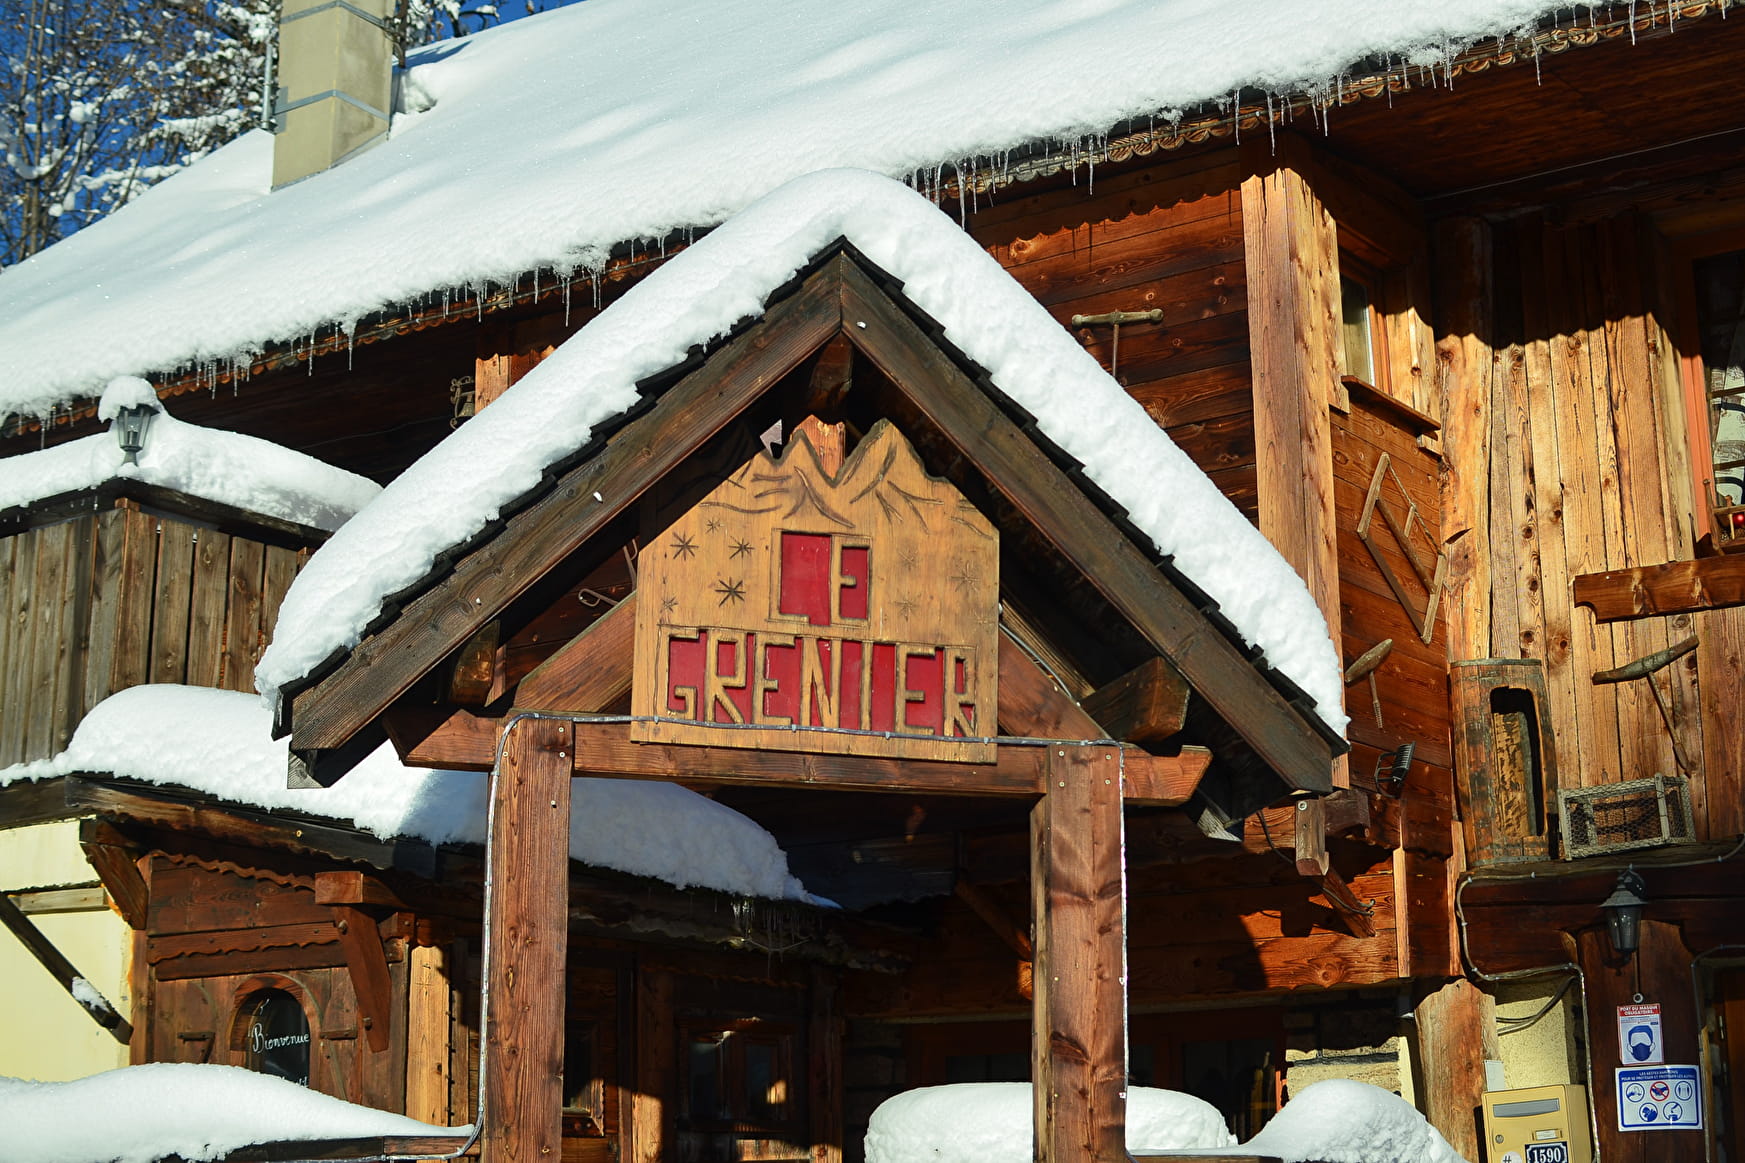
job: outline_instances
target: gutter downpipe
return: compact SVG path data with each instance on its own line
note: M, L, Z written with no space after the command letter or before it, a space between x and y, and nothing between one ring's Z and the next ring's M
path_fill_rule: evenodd
M1464 872L1455 892L1455 908L1459 931L1461 958L1470 975L1485 983L1500 983L1556 974L1572 974L1576 979L1582 1002L1584 1025L1588 1022L1589 1010L1585 977L1579 965L1572 961L1541 967L1491 974L1478 968L1472 958L1468 938L1468 928L1461 897L1474 878L1470 872ZM1591 1137L1593 1163L1603 1163L1596 1111L1591 1095L1595 1084L1592 1051L1592 1036L1582 1039L1584 1069L1590 1096L1587 1102L1589 1131ZM1484 878L1488 880L1520 882L1539 880L1535 874Z

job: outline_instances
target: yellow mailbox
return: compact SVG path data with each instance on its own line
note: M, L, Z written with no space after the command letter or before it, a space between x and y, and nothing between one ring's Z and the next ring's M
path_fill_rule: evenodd
M1577 1085L1556 1085L1487 1092L1482 1098L1487 1163L1592 1163L1592 1148L1585 1087Z

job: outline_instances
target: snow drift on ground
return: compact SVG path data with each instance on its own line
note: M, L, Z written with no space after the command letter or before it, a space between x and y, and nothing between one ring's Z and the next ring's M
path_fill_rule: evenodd
M1030 1083L968 1083L919 1088L901 1093L883 1102L872 1114L865 1139L866 1163L1029 1163L1032 1159L1032 1089ZM1132 1153L1199 1147L1222 1147L1235 1142L1217 1108L1189 1094L1136 1086L1128 1091L1127 1148Z
M854 166L905 177L1029 144L1085 141L1132 117L1168 120L1176 111L1252 89L1275 93L1331 88L1342 71L1371 56L1436 65L1463 47L1584 6L1561 0L993 0L722 4L712 0L593 0L414 53L390 139L328 172L269 194L271 136L256 130L113 215L0 275L0 412L39 413L95 390L111 376L227 360L444 289L507 281L536 268L589 269L615 244L715 224L792 177L826 167Z
M287 789L287 743L270 739L270 714L257 697L240 693L162 684L129 688L103 701L81 722L66 750L52 760L0 770L0 784L75 772L108 773L135 780L193 789L234 803L345 820L382 838L413 837L436 843L485 841L488 776L481 773L439 771L402 766L390 744L385 744L329 789ZM680 887L696 886L773 899L812 899L788 872L786 857L771 835L742 814L677 785L637 781L578 778L572 781L571 857L583 863L662 880Z
M133 479L263 515L331 531L379 493L381 488L370 480L259 438L183 423L167 413L148 382L132 375L112 379L100 400L99 419L112 422L122 408L144 405L154 409L136 464L128 464L113 432L103 432L37 451L0 459L0 510L67 493L92 488L114 479Z
M437 555L480 531L504 506L538 484L544 468L585 444L593 427L637 402L636 382L683 361L689 348L725 334L830 243L843 236L904 284L904 293L944 327L946 338L987 370L996 386L1035 416L1048 438L1084 464L1088 473L1175 564L1218 602L1246 640L1315 699L1322 717L1337 730L1344 727L1342 665L1307 587L1280 555L1067 331L944 213L900 183L863 171L841 170L807 174L760 200L636 285L491 405L406 471L311 559L283 602L274 641L257 667L257 684L270 701L338 649L354 646L387 597L425 577Z
M394 1135L469 1134L472 1127L446 1128L351 1104L285 1080L230 1066L162 1063L126 1067L67 1082L36 1082L0 1077L0 1154L11 1163L151 1163L168 1155L193 1162L218 1158L239 1147L265 1142Z

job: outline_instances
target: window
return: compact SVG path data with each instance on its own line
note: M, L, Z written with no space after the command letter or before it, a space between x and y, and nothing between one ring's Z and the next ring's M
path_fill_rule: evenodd
M1701 421L1692 443L1703 504L1709 509L1717 549L1745 549L1745 250L1735 250L1695 260L1693 267L1698 348L1701 365L1698 411Z
M687 1163L802 1158L810 1155L802 1102L795 1073L796 1037L792 1026L754 1018L685 1026L681 1043L680 1157Z
M1343 354L1343 374L1356 378L1373 387L1379 386L1376 372L1375 345L1377 330L1374 326L1371 296L1368 286L1342 269L1340 276ZM1342 266L1348 263L1342 255Z
M244 1068L308 1086L310 1073L310 1030L306 1014L297 998L284 989L268 988L249 994L239 1006L236 1029Z

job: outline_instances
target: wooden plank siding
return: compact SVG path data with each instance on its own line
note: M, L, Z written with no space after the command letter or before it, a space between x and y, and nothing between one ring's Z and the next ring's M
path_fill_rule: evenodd
M1434 574L1436 548L1442 545L1438 484L1440 457L1420 447L1417 433L1396 423L1380 401L1353 390L1348 411L1333 411L1331 437L1340 603L1339 632L1343 659L1347 665L1387 638L1394 646L1372 674L1375 696L1364 679L1347 688L1352 786L1374 793L1376 767L1383 754L1411 741L1416 751L1399 804L1401 821L1385 928L1398 931L1398 974L1452 974L1459 970L1447 923L1452 905L1448 892L1450 861L1453 855L1453 766L1447 672L1447 621L1439 601L1429 642L1425 642L1357 534L1358 526L1378 467L1386 456L1381 501L1404 526L1406 503L1415 505L1427 527L1427 536L1411 541L1421 563ZM1424 603L1427 597L1403 551L1378 513L1370 524L1370 540L1411 599ZM1384 928L1379 908L1376 927Z
M145 682L179 682L252 692L254 666L269 640L277 609L306 552L262 543L149 512L124 502L121 506L22 531L0 542L0 766L45 758L65 748L80 720L109 694Z
M1541 658L1549 690L1545 714L1558 747L1559 782L1565 787L1590 786L1678 771L1671 736L1645 680L1596 686L1591 675L1661 650L1695 632L1703 647L1654 676L1674 720L1679 745L1699 772L1691 792L1700 839L1745 830L1736 706L1745 613L1733 608L1599 623L1591 608L1573 604L1575 577L1693 557L1687 454L1671 313L1676 308L1664 243L1636 213L1562 224L1534 214L1492 224L1457 219L1437 233L1438 332L1450 465L1444 494L1445 524L1454 536L1450 617L1457 618L1453 657Z
M1198 167L1161 174L1148 169L1097 183L1096 188L1051 191L980 211L968 220L970 233L1100 361L1147 411L1252 521L1258 513L1240 167L1233 151L1208 156ZM1160 322L1122 326L1117 353L1110 326L1071 326L1071 317L1120 310L1163 310Z

